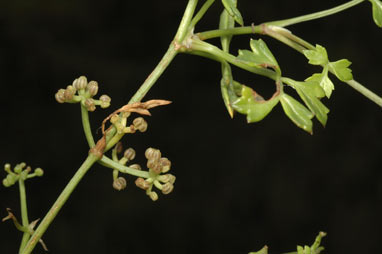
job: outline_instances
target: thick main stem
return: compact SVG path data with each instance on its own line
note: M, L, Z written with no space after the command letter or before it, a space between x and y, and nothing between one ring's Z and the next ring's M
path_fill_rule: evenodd
M32 236L25 247L20 254L27 254L31 253L35 246L41 238L62 207L73 191L84 176L90 168L99 158L94 155L90 153L81 166L66 186L44 218L41 222Z
M29 222L27 209L26 192L25 187L25 183L23 179L21 177L18 182L19 182L20 202L21 209L22 225L24 228L28 228L29 226ZM19 250L19 252L20 254L26 245L30 237L30 235L28 232L24 232L23 235Z

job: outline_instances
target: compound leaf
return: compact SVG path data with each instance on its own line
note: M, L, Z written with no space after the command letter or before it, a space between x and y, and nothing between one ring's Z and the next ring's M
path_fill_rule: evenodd
M330 98L331 94L334 89L334 85L328 76L328 69L329 68L325 67L323 73L318 73L314 74L310 77L305 80L306 81L312 82L316 82L321 86L324 91L327 98Z
M286 94L282 94L280 97L281 104L286 115L299 127L308 132L312 135L312 128L313 124L311 120L313 118L314 114L311 112L304 106L299 102L292 97Z
M242 88L241 97L236 100L231 106L238 112L247 115L247 119L248 123L256 122L260 121L266 117L272 110L276 106L279 101L279 96L274 97L269 100L264 100L262 97L249 87L243 85Z
M372 6L373 19L376 25L382 28L382 2L379 0L368 0L371 2Z
M260 40L255 40L251 39L250 44L252 51L246 50L239 50L239 52L238 59L253 67L264 68L270 67L274 69L280 75L281 75L281 71L277 62L271 51L269 49L263 40L259 39Z
M320 45L317 44L315 49L313 50L303 50L303 54L306 56L309 61L310 64L315 65L324 65L328 63L328 57L326 49Z
M233 17L236 22L242 26L244 25L243 19L241 14L239 10L237 9L236 4L237 1L233 0L222 0L222 2L229 15Z
M348 60L346 59L342 59L335 62L331 62L330 61L329 66L336 76L336 77L342 81L348 81L353 79L352 70L349 68L348 68L351 64L352 63Z

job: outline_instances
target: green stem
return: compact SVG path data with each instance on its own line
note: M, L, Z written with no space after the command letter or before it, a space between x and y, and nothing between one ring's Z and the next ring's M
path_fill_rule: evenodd
M177 33L176 33L174 41L178 43L182 43L185 38L188 34L190 29L194 28L189 26L191 25L190 24L198 2L198 0L189 0L188 4L187 5L183 16L179 26L178 29Z
M207 0L203 5L201 8L194 17L191 22L190 25L191 28L194 28L196 24L197 24L207 11L210 7L215 1L216 0Z
M382 107L382 98L377 95L362 85L356 81L355 80L352 80L345 82L354 89L356 90L375 103L381 107Z
M38 242L56 216L71 194L81 180L90 168L99 158L94 155L90 153L81 166L66 186L49 211L48 212L35 231L25 247L21 253L22 254L27 254L31 253L35 246Z
M196 36L201 40L205 40L219 37L223 36L238 35L261 33L262 30L260 25L256 26L252 26L238 27L227 29L218 29L197 33Z
M89 146L91 148L95 146L94 138L93 138L91 129L90 124L88 111L85 106L82 105L82 103L80 103L81 107L81 112L83 129Z
M273 25L281 27L284 27L295 24L312 20L322 18L326 16L332 15L334 14L345 10L361 3L365 1L366 0L353 0L333 8L322 11L317 12L293 18L288 19L269 22L266 22L267 25Z
M191 53L189 52L195 53L192 51L198 51L206 53L210 55L212 55L218 59L224 60L238 67L253 73L267 77L276 80L277 76L275 72L271 70L263 68L258 68L249 66L241 61L237 60L238 59L234 56L228 53L223 51L217 47L213 45L198 39L193 38L192 41L190 48L191 52L185 51L185 53Z
M117 162L116 162L104 155L100 161L101 164L105 166L114 169L116 169L122 173L128 174L139 177L147 178L149 177L149 173L146 171L137 170L123 165Z
M22 180L21 176L18 182L19 182L20 202L21 208L22 226L26 229L29 227L29 223L27 207L26 194L25 183L23 178ZM19 250L19 253L23 252L22 251L26 245L30 237L30 235L28 232L24 231L22 239Z

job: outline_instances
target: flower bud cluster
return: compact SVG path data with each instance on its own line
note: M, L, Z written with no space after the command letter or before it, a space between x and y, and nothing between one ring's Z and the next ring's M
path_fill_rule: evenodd
M123 113L120 115L116 114L114 115L110 118L110 122L114 125L116 129L119 134L124 133L135 133L137 130L141 132L145 132L146 131L148 127L148 123L147 122L144 118L140 117L135 118L130 126L127 126L127 119L130 115L130 113Z
M7 163L7 164L4 165L4 169L7 173L7 175L3 180L2 182L5 187L9 187L13 185L18 181L21 180L19 179L24 180L35 177L36 176L40 177L43 176L44 172L41 168L36 168L32 173L32 171L31 167L26 165L27 164L23 162L18 164L12 170L11 165Z
M62 103L81 103L89 111L94 111L96 108L96 106L100 106L102 108L106 108L110 106L111 98L106 95L101 95L98 100L93 98L98 92L99 87L97 81L92 81L88 82L86 76L81 76L73 81L72 85L68 85L66 89L59 89L55 96L57 102Z
M132 148L127 148L124 152L123 151L123 147L121 142L119 142L114 148L112 152L112 159L120 164L125 165L129 162L133 160L135 158L136 154L135 150ZM114 169L113 174L113 185L112 183L113 188L119 191L125 189L127 184L126 179L122 177L118 177L119 171ZM134 164L128 167L130 167L139 170L141 170L140 165L136 164ZM123 153L123 157L119 159L117 154Z
M158 194L154 191L152 191L152 187L154 186L160 190L164 194L168 194L172 192L174 188L174 185L176 178L173 174L167 174L161 175L161 173L166 173L170 170L171 166L171 162L168 158L162 157L160 150L152 148L148 148L145 152L145 156L147 159L147 166L149 169L149 178L145 179L141 178L142 177L137 178L135 182L136 186L146 191L146 194L155 202L158 198Z

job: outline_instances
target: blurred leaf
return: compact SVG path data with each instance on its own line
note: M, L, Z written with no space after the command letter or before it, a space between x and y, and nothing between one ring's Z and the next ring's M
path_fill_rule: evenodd
M220 16L219 30L220 29L227 29L234 28L234 18L228 14L228 12L224 9ZM221 36L220 38L223 51L228 52L229 52L229 45L232 38L232 35L227 35L229 36Z
M277 62L271 51L269 49L263 40L259 39L260 40L255 40L251 39L250 44L252 51L246 50L239 50L239 54L237 58L241 61L246 62L249 66L261 68L265 68L270 67L274 69L279 75L281 75L281 71Z
M236 22L242 26L244 25L243 19L240 12L239 11L236 7L237 1L235 0L222 0L222 2L229 15L233 17Z
M318 73L314 74L310 77L305 80L306 81L313 82L317 82L323 89L327 98L330 98L331 94L334 89L334 85L328 76L328 67L326 66L323 71L322 73Z
M331 62L330 61L329 66L336 76L336 77L342 81L348 81L353 79L352 72L353 71L349 68L348 68L351 64L352 63L348 60L346 59L342 59L335 62Z
M311 112L299 102L292 97L286 94L283 94L280 96L280 100L284 111L287 116L299 127L308 132L312 135L312 128L313 124L311 120L314 116L312 112Z
M271 112L274 107L279 101L279 96L274 97L269 100L265 100L258 94L249 87L243 85L242 88L241 97L236 100L231 106L238 112L247 115L247 119L248 123L256 122L260 121L267 115Z
M236 94L234 85L232 77L231 69L228 63L224 62L223 64L222 62L222 70L223 76L221 80L221 91L223 100L226 107L231 118L233 118L234 112L234 110L231 105L238 97Z
M321 95L322 91L322 88L316 83L318 82L310 82L308 81L304 82L300 82L292 80L289 79L289 84L296 89L296 90L300 97L308 107L312 113L314 113L316 117L321 123L324 127L326 125L327 119L327 114L329 113L329 109L319 100L317 95ZM317 90L321 90L321 93L317 93Z
M373 19L377 26L381 27L382 29L382 2L379 0L368 0L371 2L372 6Z
M325 48L317 44L315 50L303 50L303 54L308 58L310 64L315 65L326 65L328 62L328 57L327 52Z
M251 252L248 254L268 254L268 247L266 246L265 245L262 249L256 252Z

